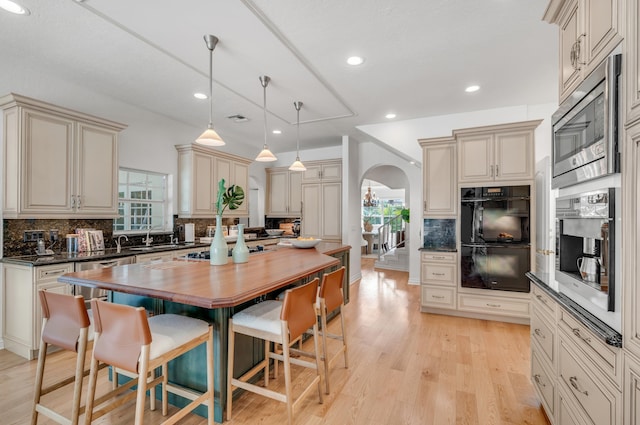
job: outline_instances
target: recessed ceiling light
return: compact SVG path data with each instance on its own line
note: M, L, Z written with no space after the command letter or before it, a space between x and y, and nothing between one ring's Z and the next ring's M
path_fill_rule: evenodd
M361 57L357 56L352 56L347 59L347 63L350 65L354 66L361 65L364 61L365 60Z
M30 11L26 8L10 0L0 0L0 8L12 13L20 15L29 15Z
M194 95L193 95L195 98L203 100L203 99L207 99L209 97L206 94L197 92L199 93L194 93Z
M465 91L469 93L478 91L480 88L480 86L476 85L471 85L466 88Z
M275 134L281 134L282 132L281 130L275 129L277 130L273 130L272 133Z
M389 113L384 116L388 119L392 119L396 117L396 114L394 113Z

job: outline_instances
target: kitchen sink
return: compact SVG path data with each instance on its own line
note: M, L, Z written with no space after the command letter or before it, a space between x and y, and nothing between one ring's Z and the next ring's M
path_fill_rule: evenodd
M165 245L146 246L140 247L133 247L128 249L131 251L152 251L158 249L162 249L179 248L180 246L181 245L171 244L167 244Z

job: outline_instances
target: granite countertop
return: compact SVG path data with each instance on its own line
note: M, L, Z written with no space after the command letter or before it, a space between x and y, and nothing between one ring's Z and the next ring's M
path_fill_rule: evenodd
M527 271L526 275L530 280L534 284L554 299L559 304L573 316L588 328L603 341L607 344L616 347L622 347L622 335L618 332L596 317L564 294L553 288L549 283L550 277L545 274L540 274Z
M175 246L171 246L171 244L161 244L163 247L155 247L149 250L132 250L133 247L122 247L121 252L117 252L116 248L110 248L100 251L82 252L70 254L64 251L44 256L30 255L0 258L0 262L30 266L36 266L74 262L100 261L144 254L173 251L185 249L200 248L204 250L211 245L207 243L188 243L182 242ZM281 238L274 236L267 236L258 238L246 239L246 241L268 240ZM235 242L228 241L228 245L233 246Z

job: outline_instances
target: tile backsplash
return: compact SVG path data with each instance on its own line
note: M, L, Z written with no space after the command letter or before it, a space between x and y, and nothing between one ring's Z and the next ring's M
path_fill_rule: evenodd
M36 242L23 242L24 231L42 231L47 247L57 252L66 251L66 235L74 233L76 228L90 228L103 231L105 248L115 248L115 242L113 238L113 220L109 219L3 219L3 257L9 257L35 254ZM207 219L184 219L174 216L174 226L173 233L169 232L162 234L153 234L154 244L161 243L170 243L172 237L178 237L180 241L184 241L184 223L194 223L196 239L206 235L207 226L215 224L215 218ZM122 246L134 246L143 244L142 240L146 235L130 235L128 241L122 240ZM51 246L49 235L50 230L56 230L58 234L58 241ZM237 224L238 219L224 217L222 225L229 225Z
M456 219L424 219L423 236L423 248L430 249L456 249Z

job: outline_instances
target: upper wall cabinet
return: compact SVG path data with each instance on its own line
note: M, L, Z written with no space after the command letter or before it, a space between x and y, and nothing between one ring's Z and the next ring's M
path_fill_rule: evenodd
M622 0L551 0L548 5L543 18L547 22L557 24L559 28L559 85L560 101L564 100L586 76L612 52L622 39L622 27L623 13Z
M640 17L640 0L627 0L627 10L626 14L627 18L625 44L627 49L624 56L624 62L626 62L625 77L624 79L627 92L627 110L626 123L630 124L640 118L640 29L639 25Z
M457 171L456 142L454 138L423 139L419 140L423 150L423 216L456 216L457 207Z
M329 160L327 161L320 161L316 163L310 162L305 164L307 170L302 173L302 183L317 183L331 181L340 181L342 176L342 165L340 160Z
M127 126L10 93L0 99L0 107L4 109L3 144L3 167L4 171L3 212L5 218L115 218L118 213L118 133Z
M511 124L482 127L453 131L458 143L458 161L459 183L495 182L507 182L533 179L534 173L534 130L541 121L537 120Z
M178 215L182 218L212 218L215 214L214 208L217 199L218 183L223 177L227 188L233 184L241 186L245 193L245 198L239 209L233 210L226 209L223 215L237 217L248 216L249 208L248 183L248 168L251 160L194 144L176 146L178 153Z
M302 209L301 186L302 172L288 170L286 167L266 168L267 182L266 211L266 215L272 217L300 217Z

